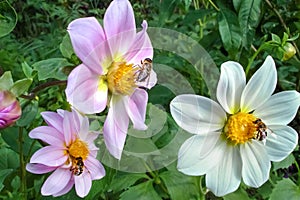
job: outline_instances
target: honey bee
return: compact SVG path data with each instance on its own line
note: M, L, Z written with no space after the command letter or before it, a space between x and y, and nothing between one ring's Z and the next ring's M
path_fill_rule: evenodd
M265 144L266 138L268 135L268 133L273 133L265 124L262 120L258 118L254 121L253 122L257 128L257 130L255 136L253 138L259 141L263 141ZM275 138L276 136L277 135L272 134L273 135L274 135Z
M147 81L147 86L149 83L149 82L151 71L153 66L152 65L152 60L149 58L145 58L144 61L141 61L141 65L137 65L135 66L139 68L136 73L136 81L139 82L143 82Z
M83 172L84 163L83 162L82 157L76 157L75 160L75 164L73 164L72 168L69 170L72 171L74 175L78 176L82 174Z

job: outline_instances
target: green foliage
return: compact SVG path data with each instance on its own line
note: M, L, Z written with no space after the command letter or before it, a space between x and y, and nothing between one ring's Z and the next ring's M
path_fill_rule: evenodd
M210 88L219 81L208 73L203 73L204 67L210 64L199 55L193 55L197 50L194 44L200 44L218 66L229 59L239 62L246 69L248 79L268 54L275 58L278 76L276 91L289 90L300 90L300 56L299 52L300 6L298 2L290 0L285 1L239 0L228 1L224 0L183 0L139 1L130 1L135 12L137 28L143 19L148 21L148 33L153 42L154 50L153 65L158 77L158 85L148 91L149 97L146 120L148 129L144 131L133 130L131 123L121 161L116 160L107 154L102 136L96 141L99 148L98 159L105 162L106 175L103 179L93 181L91 191L85 199L146 199L180 200L185 199L222 199L226 200L245 199L300 199L299 179L299 152L298 148L282 162L273 162L269 181L259 188L249 188L242 183L238 190L223 197L216 197L206 189L204 176L192 177L178 172L176 168L177 153L183 141L191 135L181 130L171 117L169 103L177 94L192 93L213 97ZM82 62L75 54L66 30L71 21L79 17L95 16L102 23L103 15L111 0L101 1L97 0L83 1L72 0L42 1L26 0L0 0L0 89L11 90L18 98L22 107L22 117L12 126L0 130L0 199L79 199L74 189L61 197L45 197L40 194L41 187L47 176L24 173L26 164L33 153L45 144L40 141L30 139L28 133L34 128L44 124L39 112L71 108L65 97L65 87L68 73ZM107 111L95 116L91 130L101 130ZM158 32L150 27L168 28L179 34L177 38L170 39L164 32ZM300 128L299 112L290 125L299 132ZM170 48L166 50L167 43ZM196 56L196 61L191 59ZM130 173L136 169L136 173Z
M7 0L4 0L0 1L0 38L8 34L15 28L17 21L17 14L15 10L9 3Z

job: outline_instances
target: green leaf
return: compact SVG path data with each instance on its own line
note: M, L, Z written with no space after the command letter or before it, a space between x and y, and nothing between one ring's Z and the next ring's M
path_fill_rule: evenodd
M239 9L238 18L240 27L241 27L243 42L243 46L247 48L249 48L251 45L253 41L254 35L257 27L260 21L261 9L261 0L242 0Z
M235 0L231 1L233 2L234 9L238 12L240 9L240 5L241 7L242 0Z
M9 145L12 150L18 153L19 153L20 148L19 135L19 127L11 127L1 130L1 134L5 142ZM23 153L26 157L27 156L38 149L42 147L41 146L36 140L31 140L33 139L29 138L28 134L24 128L23 131L22 138L22 142L21 144L23 149ZM33 152L28 152L31 150ZM0 168L1 170L1 166Z
M17 97L25 93L31 85L32 81L33 81L32 78L27 78L25 79L19 80L15 82L13 86L11 87L10 91Z
M17 169L19 166L19 158L18 154L10 149L6 148L2 148L1 150L0 148L0 170L11 169ZM16 140L15 143L17 142ZM12 132L11 134L13 134Z
M161 200L161 197L158 195L153 186L153 182L152 181L148 181L132 187L131 187L120 195L120 200L129 200L140 199L142 198L144 200Z
M300 199L300 187L295 184L292 180L288 179L283 179L276 184L271 195L270 196L270 200L281 200L285 199L292 200L296 200Z
M26 61L21 64L22 68L22 69L24 73L27 78L32 78L32 74L33 70L28 64Z
M271 33L272 41L277 44L281 44L281 40L279 36L275 34Z
M143 179L149 179L149 177L145 174L131 174L123 172L119 172L113 179L111 183L110 189L111 189L115 192L117 192L128 189L131 186L137 182L138 180Z
M0 170L0 191L4 188L4 184L3 183L5 179L13 170L14 169L2 169L4 170Z
M12 87L13 83L13 81L12 76L10 71L6 71L0 78L0 90L8 90Z
M225 8L221 8L219 13L218 14L218 18L219 30L220 34L224 47L229 54L233 55L237 53L238 52L241 45L241 41L242 41L240 28L237 19L237 17L234 12L230 11L230 10Z
M62 58L49 58L51 59L44 60L37 62L32 65L34 69L38 72L38 76L39 80L45 80L49 78L52 78L60 80L65 80L67 79L67 75L63 72L64 67L71 66L73 66L73 64L69 63L66 59Z
M17 14L13 7L5 0L6 1L0 1L0 37L2 37L8 34L15 28L17 21Z
M293 154L291 154L283 160L279 162L273 162L273 168L274 166L273 170L275 171L279 169L282 169L287 168L292 165L295 161L295 156L294 158Z
M222 198L225 200L250 200L249 196L248 196L247 192L240 187L239 189L234 192L227 195Z
M169 193L172 200L193 199L199 199L199 191L195 183L195 177L187 176L177 171L166 171L162 173L159 176L163 181L167 188Z
M36 101L31 101L29 102L25 102L26 105L25 106L22 110L22 114L20 119L18 120L17 120L16 124L19 126L26 126L32 122L35 118L38 112L38 102Z
M60 50L63 56L67 58L71 59L72 54L74 54L74 52L71 42L69 35L67 35L69 34L65 35L63 39L61 44L60 45Z
M197 20L202 18L215 12L214 11L213 9L200 9L198 10L192 10L188 12L185 16L185 17L182 22L184 24L192 24L197 21Z

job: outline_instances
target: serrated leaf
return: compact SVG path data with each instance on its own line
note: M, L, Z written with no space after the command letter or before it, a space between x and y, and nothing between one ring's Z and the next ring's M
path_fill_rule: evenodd
M254 36L257 25L258 26L261 13L261 0L242 0L239 9L238 17L239 23L243 37L243 46L247 48L249 48L253 41Z
M281 40L279 36L275 34L272 33L271 35L272 39L273 42L277 44L281 44Z
M13 81L12 76L10 71L6 71L0 78L0 90L8 90L12 87L13 83Z
M22 69L24 73L27 78L32 78L32 74L33 70L28 64L26 61L21 64L22 68Z
M151 181L146 181L148 182L141 183L135 186L131 187L120 195L120 200L129 200L140 199L142 198L144 200L161 200L161 197L158 195L153 186L153 182Z
M13 7L5 0L6 1L0 1L0 37L2 37L8 34L15 28L17 21L17 14Z
M117 192L128 189L131 186L139 180L142 179L149 179L149 177L145 174L132 174L119 172L113 179L111 183L110 189L111 189L115 192Z
M289 41L293 41L299 38L299 33L297 33L297 34L286 40Z
M63 56L67 58L71 59L72 54L74 54L74 52L71 42L69 35L67 35L69 34L65 35L63 39L61 44L60 45L60 50Z
M67 79L67 75L63 72L64 67L71 66L73 66L73 64L69 63L66 59L62 58L52 58L50 59L44 60L37 62L32 65L34 69L38 72L38 79L41 80L45 80L49 78L52 78L60 80L65 80Z
M13 170L14 169L2 169L4 170L0 170L0 192L4 187L3 183L5 179Z
M166 171L162 173L159 176L163 181L167 188L169 193L172 200L193 199L199 199L199 191L196 186L195 181L195 177L193 177L187 176L179 172L175 171Z
M32 79L31 78L27 78L25 79L19 80L14 83L10 90L13 94L17 97L25 93L31 85L32 81Z
M17 153L10 149L6 148L2 148L1 150L0 148L0 168L1 170L8 169L17 169L19 166L19 157ZM15 143L17 142L16 140Z
M38 102L36 101L33 101L29 102L25 102L25 107L22 106L22 113L21 117L16 123L17 125L23 127L21 126L26 126L32 122L36 116L38 112Z
M292 180L288 179L283 179L276 184L271 195L270 196L270 200L281 200L285 199L292 200L299 200L300 198L300 187L295 184Z
M218 17L219 31L222 41L224 45L223 45L227 52L231 54L236 54L236 52L238 52L241 45L241 41L242 41L240 28L237 20L237 16L233 12L228 9L224 8L222 8L218 14Z
M293 154L290 154L288 157L283 160L279 162L273 162L273 170L275 171L279 169L282 169L287 168L292 165L295 161L295 156L294 158Z

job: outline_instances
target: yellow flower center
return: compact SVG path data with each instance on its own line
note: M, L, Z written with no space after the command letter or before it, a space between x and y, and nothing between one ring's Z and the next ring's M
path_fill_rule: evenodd
M128 64L124 62L113 62L109 69L108 70L106 77L109 91L114 94L121 95L130 95L134 90L137 87L136 82L136 75L137 69L132 65L134 64Z
M258 118L257 118L252 114L244 113L240 112L231 116L230 116L224 129L224 132L228 140L235 145L238 144L243 144L253 139L257 139L257 135L259 132L259 128L257 122Z
M69 147L68 150L69 154L73 160L74 159L81 157L83 161L84 160L88 157L89 151L87 144L83 141L77 138Z

